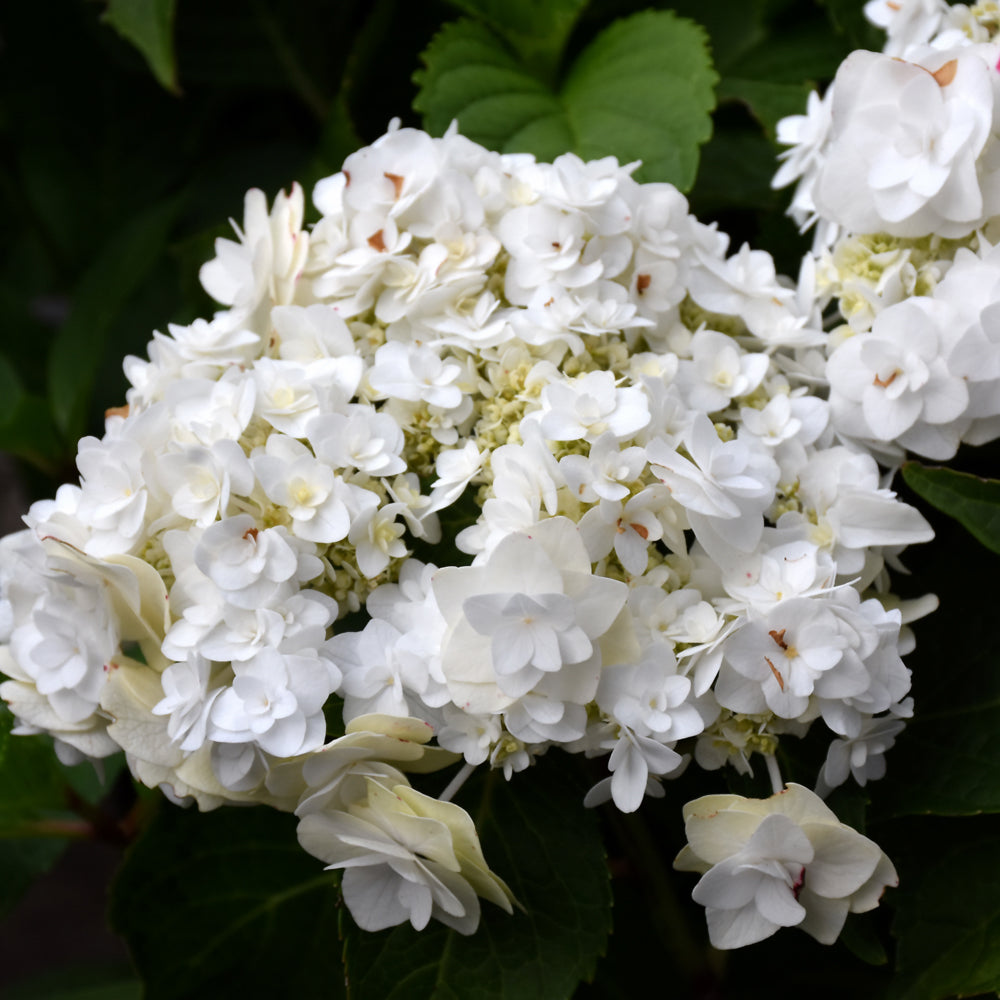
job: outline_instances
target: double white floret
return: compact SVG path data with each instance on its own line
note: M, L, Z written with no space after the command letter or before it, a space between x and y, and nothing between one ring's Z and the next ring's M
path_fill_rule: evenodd
M716 948L732 949L763 940L782 927L798 926L822 943L835 942L849 912L864 912L875 907L885 887L898 884L895 869L878 845L841 822L814 792L792 783L786 789L763 801L732 795L708 795L685 805L684 812L688 844L673 862L678 869L703 873L693 893L695 900L706 907L710 940Z

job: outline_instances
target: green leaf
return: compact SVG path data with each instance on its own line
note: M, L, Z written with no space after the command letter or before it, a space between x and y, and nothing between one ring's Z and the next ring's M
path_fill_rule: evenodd
M341 94L330 103L315 152L302 172L300 181L306 193L308 203L310 194L317 181L340 170L344 160L353 152L364 145L355 128L344 96Z
M772 138L778 120L789 115L804 114L809 93L820 83L832 78L848 51L842 40L829 31L812 26L768 38L744 53L727 67L719 83L718 102L737 101L744 103Z
M939 589L940 607L929 618L915 623L916 649L905 659L912 672L914 716L887 755L888 775L872 792L871 816L876 817L928 814L957 816L1000 812L1000 661L997 654L995 589L991 584L995 571L979 575L966 538L944 522L938 537L927 548L907 551L907 563L913 572L910 589Z
M582 792L566 768L571 762L562 754L553 754L528 771L515 775L508 784L496 771L475 779L464 788L458 800L474 817L488 864L506 880L525 910L508 915L491 904L484 904L482 924L474 935L465 937L435 922L419 933L407 925L373 935L351 927L346 934L345 956L351 1000L402 1000L419 996L422 1000L555 1000L571 996L579 980L592 977L611 925L609 876L597 816L582 807Z
M145 1000L165 1000L223 996L262 996L335 998L343 995L343 976L337 952L337 879L300 848L295 835L296 818L265 808L223 808L207 814L165 806L129 852L112 888L111 919L113 928L127 939L136 965L146 985Z
M757 129L729 130L717 132L702 151L702 160L696 185L690 195L691 210L702 218L736 206L778 213L779 197L770 185L775 163L775 149Z
M103 19L142 54L158 82L171 93L178 94L177 69L173 35L176 6L176 0L108 0L108 6Z
M849 914L838 941L861 961L874 966L885 966L888 962L888 955L873 925L872 914Z
M796 30L784 31L763 40L757 45L742 54L739 59L727 67L726 75L761 81L800 85L807 81L817 83L833 78L843 59L852 51L843 41L829 31L815 26L805 26Z
M587 4L586 0L496 0L451 0L452 4L468 14L482 21L507 40L527 65L533 67L546 79L554 72L571 31Z
M699 26L667 12L646 11L616 22L596 37L571 66L557 92L532 73L509 47L485 26L465 20L446 25L424 53L425 70L416 76L420 90L413 105L423 113L427 130L441 135L454 118L463 134L487 147L507 152L530 152L544 161L571 150L586 160L614 154L623 162L639 159L644 163L636 175L641 181L669 181L686 190L693 182L697 169L699 146L709 138L716 77L707 49L705 32Z
M55 424L49 401L35 394L23 394L8 422L0 426L0 450L16 455L44 470L57 482L60 477L52 465L62 454L64 446Z
M449 0L453 5L466 13L486 22L490 27L510 37L525 37L533 34L541 38L560 36L564 41L587 4L587 0Z
M753 50L765 40L767 33L762 18L761 4L754 1L736 4L707 4L700 0L671 0L661 6L667 6L678 15L696 21L709 33L711 51L717 71L724 77L748 51ZM774 44L779 38L769 38L769 43Z
M103 359L102 352L112 324L137 288L147 277L163 253L180 205L179 198L157 204L134 219L113 236L81 279L75 291L71 316L58 333L49 358L49 388L56 425L71 439L78 438L84 429L86 406L94 379Z
M26 827L38 821L58 818L66 815L66 799L60 768L49 741L42 737L5 735L5 745L0 765L0 873L0 915L9 912L32 882L51 868L64 851L68 841L62 837L34 837L25 835ZM13 719L5 706L0 713L0 725L5 734L9 733Z
M903 478L912 489L935 507L957 520L985 546L995 552L1000 553L1000 481L981 478L943 468L929 468L914 462L906 462L903 467Z
M719 85L717 96L719 103L735 100L745 104L754 116L773 138L778 121L786 116L804 114L809 94L813 88L807 83L791 84L762 80L733 77L723 77Z
M1000 896L995 879L983 874L996 872L996 838L954 847L902 880L893 932L898 940L897 975L889 992L890 1000L934 1000L955 995L965 997L1000 990Z
M66 813L65 787L59 763L52 749L51 741L41 736L27 736L13 735L8 738L0 769L0 835L9 835L12 830L28 821ZM5 725L9 725L10 713L4 708Z
M885 32L872 25L863 14L863 5L853 0L820 0L821 5L825 8L831 24L837 32L843 35L852 49L856 48L881 51L886 39Z

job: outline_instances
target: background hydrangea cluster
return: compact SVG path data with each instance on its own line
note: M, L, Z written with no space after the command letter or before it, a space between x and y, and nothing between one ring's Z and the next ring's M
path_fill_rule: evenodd
M435 923L473 936L484 899L522 920L517 857L500 864L480 846L481 820L464 793L487 773L515 811L519 785L538 767L570 769L570 753L589 761L590 785L569 795L580 806L606 803L625 816L683 786L686 845L676 859L718 949L738 948L794 926L831 945L851 914L871 911L898 874L857 815L822 802L886 774L886 757L912 715L909 622L933 610L936 598L894 594L904 548L934 537L926 518L893 492L893 475L907 452L942 461L1000 434L1000 368L994 328L998 162L993 100L1000 78L990 9L869 3L865 14L888 30L886 53L854 51L822 98L776 127L788 149L773 184L797 183L790 212L815 237L795 282L779 276L772 256L697 220L674 184L636 180L638 163L493 151L462 134L462 118L439 137L397 124L312 189L313 219L299 184L269 202L256 188L199 278L221 311L154 334L145 357L126 358L126 405L108 411L104 435L79 441L76 483L31 506L26 530L0 541L3 695L22 734L50 733L63 761L124 754L133 777L184 805L266 804L295 818L300 846L334 870L354 924L372 933L407 923L431 936ZM718 793L723 773L747 794Z

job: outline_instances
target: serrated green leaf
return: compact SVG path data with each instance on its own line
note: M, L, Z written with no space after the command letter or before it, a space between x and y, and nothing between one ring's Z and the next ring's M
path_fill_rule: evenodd
M535 69L546 80L553 73L570 33L587 4L587 0L449 0L454 6L484 22L509 42L526 65Z
M711 136L710 113L715 104L714 91L717 77L711 65L705 32L698 25L675 17L671 12L650 11L617 22L600 34L582 53L570 69L562 93L581 158L594 159L612 150L623 162L641 158L643 166L636 176L641 180L667 180L685 190L693 184L697 169L699 146Z
M445 25L421 57L427 68L414 77L421 88L413 106L423 113L425 126L432 134L441 135L456 118L464 134L490 148L508 150L516 148L520 131L534 121L548 117L558 119L562 112L560 104L553 94L521 65L512 51L485 25L465 19Z
M491 904L484 904L481 926L468 938L435 923L419 933L407 925L375 935L350 928L346 934L345 956L351 1000L401 1000L418 997L422 1000L554 1000L571 996L579 980L592 976L611 924L609 876L596 815L582 808L582 791L567 772L568 759L558 754L507 782L495 771L465 786L457 801L474 816L488 864L506 880L526 911L508 915Z
M483 25L465 20L446 25L422 56L427 68L416 76L421 89L413 105L424 114L426 128L433 134L442 134L454 118L463 134L488 147L506 152L530 152L544 161L571 150L587 160L614 154L623 162L642 159L643 165L636 175L641 181L669 181L686 190L693 182L697 169L699 147L710 135L716 77L707 50L704 30L665 11L646 11L616 22L596 37L569 68L557 93L536 77L507 45Z
M912 489L935 507L957 520L985 546L995 552L1000 553L1000 481L985 479L944 468L926 467L914 462L906 462L903 467L903 478Z
M56 425L71 439L78 438L84 429L85 409L95 375L102 361L102 351L112 324L135 290L147 276L163 253L181 202L175 198L157 204L130 222L111 239L80 281L75 291L71 315L59 332L49 357L49 388Z
M539 37L566 36L587 4L587 0L448 0L456 7L466 13L486 22L492 28L502 33L520 37L534 34Z
M1000 896L995 879L983 875L996 871L996 840L954 846L901 882L893 934L898 940L897 973L889 992L890 1000L934 1000L954 996L967 997L1000 990Z
M176 8L176 0L109 0L104 20L141 53L158 82L171 93L179 94L176 60L174 49L174 23Z
M222 996L261 996L335 998L343 995L343 978L338 955L336 878L300 848L295 833L295 818L266 808L224 808L206 814L165 806L130 850L112 888L111 919L113 928L128 941L134 961L146 985L145 1000L175 1000Z

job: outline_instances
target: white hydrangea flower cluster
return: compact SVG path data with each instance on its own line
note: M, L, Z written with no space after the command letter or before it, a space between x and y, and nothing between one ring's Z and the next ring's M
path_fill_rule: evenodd
M798 181L790 212L805 227L815 223L814 259L807 266L815 273L817 306L827 312L829 327L843 322L826 343L831 423L840 440L861 444L888 464L898 463L906 450L940 461L953 457L961 443L979 445L1000 435L1000 370L992 312L1000 303L1000 226L1000 24L995 3L950 6L942 0L873 0L864 7L868 19L888 32L884 53L856 51L845 60L824 96L811 95L806 115L784 119L778 126L778 139L791 146L773 182L778 187Z
M991 334L976 325L942 362L929 309L921 333L896 348L880 322L857 357L825 331L810 269L797 287L777 276L770 255L744 246L731 255L725 235L697 221L672 185L636 183L628 166L565 155L551 164L489 152L452 131L441 139L396 127L315 187L319 222L304 229L304 194L297 186L268 208L260 191L249 192L236 240L220 240L200 279L224 310L152 338L148 360L127 359L128 407L108 415L106 435L79 443L80 482L31 508L27 529L1 543L3 695L25 731L50 731L64 748L97 757L123 747L135 777L208 809L227 801L262 802L298 813L303 847L344 874L343 895L360 926L371 929L438 919L466 934L478 925L480 896L510 910L512 894L486 865L469 815L447 799L475 765L518 772L551 747L608 758L608 775L587 797L631 812L688 763L748 770L756 753L776 779L778 742L822 724L831 741L821 786L882 776L884 753L910 712L906 613L889 596L886 560L932 534L920 513L898 500L851 420L892 412L895 442L959 419L950 359L969 358ZM758 906L769 923L715 937L727 947L796 922L785 879L828 849L793 817L741 828L784 902ZM876 900L892 866L869 866L871 842L844 834L837 843L868 875L829 876L836 911ZM466 765L438 801L412 788L402 771L438 768L463 757ZM963 163L980 144L979 91L941 112L969 124L954 154ZM697 891L742 929L762 891ZM994 259L983 249L961 251L937 289L975 310L954 282ZM869 402L860 374L871 367L893 392ZM735 863L698 853L714 886ZM342 703L347 735L328 743L328 715ZM986 398L962 434L993 414ZM953 202L926 196L937 219ZM823 940L838 920L822 911Z

